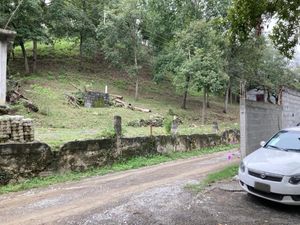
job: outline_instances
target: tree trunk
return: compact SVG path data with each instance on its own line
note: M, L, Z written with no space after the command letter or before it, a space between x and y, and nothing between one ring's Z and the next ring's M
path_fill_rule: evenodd
M33 73L36 73L37 71L37 42L35 39L33 42Z
M136 72L135 76L136 74L136 78L135 93L135 101L137 101L139 97L138 93L139 87L139 83L138 70L138 66L137 55L136 48L135 46L134 52L135 68Z
M208 90L206 93L206 104L207 108L210 108L209 95Z
M81 31L80 34L80 46L78 47L80 47L79 51L80 49L80 64L82 64L83 52L83 35Z
M232 106L233 102L233 95L232 88L231 86L229 90L230 103Z
M190 80L190 76L188 74L186 77L186 81L185 85L184 92L183 102L181 107L182 109L186 109L187 96L189 87Z
M207 101L207 95L206 97L207 90L205 86L203 94L203 98L202 113L202 125L205 125L206 115L206 108L207 104L206 99Z
M19 43L22 50L23 57L24 59L25 73L28 74L30 73L28 61L27 55L23 40L21 39Z
M228 104L230 91L231 85L230 81L229 81L225 94L225 95L224 110L222 111L226 114L228 111Z
M84 35L84 31L81 30L80 33L80 69L83 69L83 45L85 36ZM86 0L82 0L82 8L85 15L86 15L87 9L86 4Z
M137 75L136 79L135 90L135 101L138 101L139 95L138 96L139 84L139 80Z

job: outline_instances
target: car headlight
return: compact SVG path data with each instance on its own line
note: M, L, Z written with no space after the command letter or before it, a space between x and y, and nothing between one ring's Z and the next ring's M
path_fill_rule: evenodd
M300 174L298 174L293 176L289 179L289 183L295 185L299 184L300 182Z
M240 168L241 172L243 172L244 174L245 170L245 165L243 161L240 163Z

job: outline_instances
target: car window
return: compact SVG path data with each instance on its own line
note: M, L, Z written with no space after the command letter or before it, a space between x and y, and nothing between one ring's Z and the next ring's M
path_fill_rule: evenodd
M266 145L265 147L268 148L273 149L288 150L299 151L300 153L300 132L292 131L281 131L275 135Z

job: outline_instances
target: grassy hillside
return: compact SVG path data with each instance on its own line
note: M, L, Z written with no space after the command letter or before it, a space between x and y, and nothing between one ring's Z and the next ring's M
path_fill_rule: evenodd
M152 81L151 71L145 67L141 76L140 93L140 100L135 103L133 98L134 94L134 81L124 72L113 68L100 56L93 60L86 59L80 67L80 61L77 55L78 50L77 45L71 42L62 41L57 43L53 46L39 45L38 73L29 75L23 75L23 63L20 49L17 48L15 52L15 60L10 62L10 68L14 78L20 82L23 94L40 107L40 113L30 113L21 106L13 106L17 111L18 114L22 114L27 117L34 118L36 126L36 136L38 140L46 142L57 149L62 143L73 140L93 138L104 136L111 132L112 128L112 123L114 115L119 115L123 117L124 131L124 136L138 136L149 135L149 128L135 128L126 126L129 121L140 119L149 119L150 117L158 114L166 117L170 109L180 117L184 123L179 128L179 133L183 134L198 133L207 133L211 132L211 124L215 121L219 122L221 129L238 128L238 105L231 105L229 108L229 114L223 114L223 99L216 97L210 97L210 102L211 108L208 109L208 118L206 127L201 125L201 95L196 93L188 98L187 110L180 109L182 95L176 92L174 88L168 80L158 84ZM104 91L105 85L109 86L109 93L123 95L126 101L135 105L151 109L152 113L145 113L132 111L128 109L111 107L93 109L79 108L74 108L67 104L64 93L77 92L73 85L82 88L86 86L91 90ZM166 134L164 128L154 128L154 135ZM30 56L31 51L31 46L27 43L27 49Z

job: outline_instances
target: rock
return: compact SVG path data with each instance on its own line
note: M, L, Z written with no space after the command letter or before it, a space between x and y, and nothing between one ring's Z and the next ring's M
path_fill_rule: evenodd
M21 180L38 176L39 173L46 170L52 162L53 156L50 148L47 144L36 142L37 143L23 144L25 143L4 144L0 144L0 184L3 185L14 181L16 182Z

